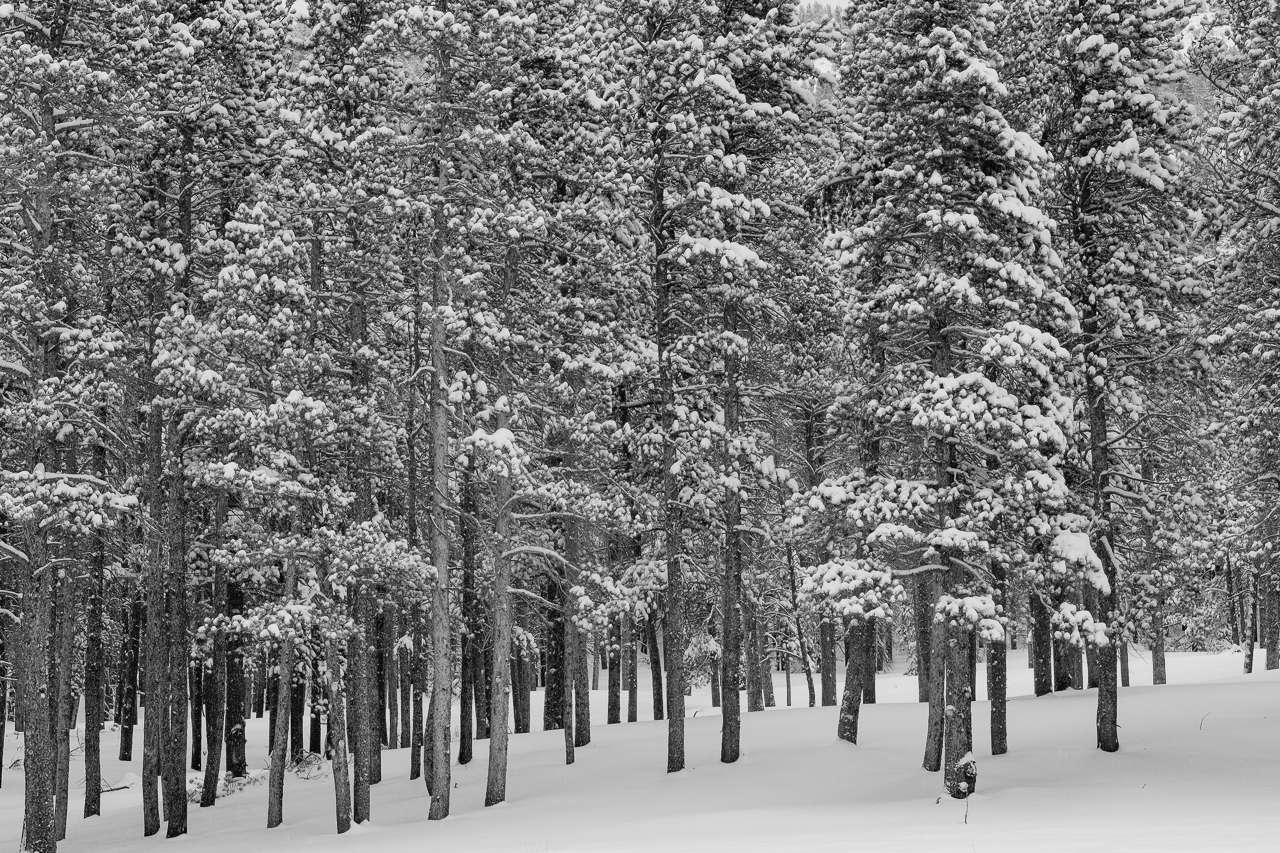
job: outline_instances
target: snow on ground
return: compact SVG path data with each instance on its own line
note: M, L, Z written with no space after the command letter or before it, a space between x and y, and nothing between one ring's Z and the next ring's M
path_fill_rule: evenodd
M1240 676L1240 653L1169 655L1169 686L1151 687L1149 667L1135 654L1133 687L1121 690L1121 753L1108 756L1094 749L1095 690L1032 698L1023 651L1010 658L1009 755L990 757L986 702L974 703L979 790L967 803L942 797L941 776L920 770L925 720L914 678L886 672L878 680L879 705L864 707L859 746L835 739L836 708L785 707L743 715L743 759L731 766L718 762L720 725L704 687L690 697L686 772L665 774L665 723L653 723L647 673L641 672L640 723L605 726L605 690L593 693L593 744L578 750L574 766L564 766L561 732L538 732L512 737L507 804L483 808L488 743L478 741L473 764L453 767L452 816L443 822L426 822L427 797L421 781L407 780L408 750L384 751L384 781L373 789L372 823L334 836L331 780L287 777L284 826L267 831L265 786L249 787L206 809L190 806L190 836L180 841L141 838L138 738L134 763L115 762L116 733L104 734L104 775L109 783L132 785L103 795L103 817L79 819L83 789L81 755L76 758L66 853L179 850L200 853L269 849L274 853L457 851L528 853L634 851L806 851L1090 851L1275 851L1280 831L1280 671ZM17 849L22 809L21 771L6 767L0 798L0 850ZM265 720L250 723L250 766L265 767ZM803 676L793 676L793 702L807 701ZM774 676L779 705L786 701L782 674ZM10 734L5 765L14 759L16 742ZM539 693L534 696L535 727L540 720Z

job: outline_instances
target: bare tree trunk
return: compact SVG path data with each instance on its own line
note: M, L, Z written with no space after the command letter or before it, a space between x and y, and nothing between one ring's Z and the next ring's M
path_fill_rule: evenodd
M882 669L879 658L879 635L880 622L874 617L869 617L864 635L862 648L863 664L866 668L863 683L863 704L875 704L877 700L876 695L876 673Z
M634 617L628 616L624 628L624 636L628 701L627 722L636 722L638 718L638 657L639 637Z
M491 806L505 801L509 745L508 722L512 701L511 656L513 632L512 606L510 589L512 570L509 556L511 504L513 491L509 474L504 471L496 475L494 490L494 527L496 552L494 558L493 641L492 696L489 761L485 805ZM508 417L503 413L498 416L497 428L506 429ZM509 253L508 275L515 278L511 266L515 261Z
M929 679L931 675L932 659L933 602L929 598L928 591L930 586L927 574L919 574L916 578L913 588L912 602L916 636L916 667L918 686L918 702L929 702L931 694Z
M124 623L126 633L122 653L122 683L117 689L121 693L120 706L120 740L118 754L118 761L132 761L134 729L138 721L138 702L139 668L141 653L141 630L144 616L142 590L137 588L125 608L126 617Z
M374 678L371 672L371 648L374 644L373 590L362 586L355 591L354 613L355 629L348 642L348 668L350 675L351 731L348 736L350 748L354 751L353 763L352 819L357 825L368 821L371 813L372 753L376 747L370 701Z
M814 707L816 703L816 696L812 668L807 646L799 607L794 553L789 543L786 549L792 608L799 651L808 691L808 707Z
M664 716L664 706L663 667L662 651L659 646L655 614L651 611L646 622L648 654L652 685L654 720L662 720Z
M836 705L836 680L835 627L829 618L824 618L820 623L820 667L822 698L822 706Z
M245 725L247 700L250 698L246 690L243 645L237 637L230 637L225 639L226 647L226 681L227 685L225 709L224 732L227 771L234 779L247 776L246 734ZM241 585L233 579L227 579L226 605L227 615L232 616L243 611L243 593Z
M55 833L59 841L65 839L69 799L70 732L73 727L77 701L73 688L73 665L75 646L75 624L76 596L72 572L67 572L57 585L54 632L51 638L54 644L54 670L58 686L55 695L54 720L56 745L55 792ZM65 465L68 471L74 471L74 465Z
M1052 630L1049 608L1037 591L1032 589L1029 596L1029 607L1032 624L1031 644L1029 650L1029 656L1033 666L1034 694L1039 697L1053 692L1054 680L1053 664L1054 660Z
M1001 755L1007 753L1007 640L1002 638L990 642L987 651L987 693L990 706L990 718L992 755ZM997 602L1011 613L1012 609L1012 599L1008 590L1007 567L1003 561L995 560L992 566ZM977 685L970 685L975 690Z
M1151 650L1153 675L1153 685L1166 685L1165 630L1164 597L1162 592L1157 594L1156 603L1152 618L1152 646Z
M972 753L972 686L969 681L971 648L970 635L963 626L949 625L946 646L946 694L945 785L953 798L966 798L976 790L976 765Z
M1251 674L1253 670L1253 663L1255 650L1257 643L1259 629L1258 620L1258 578L1254 575L1250 578L1246 577L1246 585L1250 593L1249 597L1248 624L1245 641L1245 652L1243 664L1243 674Z
M350 830L352 811L351 789L348 773L348 753L346 732L344 682L341 671L339 644L334 637L327 641L325 652L326 656L330 746L332 753L331 765L335 788L335 809L337 834Z
M203 740L204 682L203 661L189 661L188 666L188 681L190 700L190 715L191 737L189 768L195 771L202 770L202 755L204 748Z
M944 744L945 710L947 696L948 666L948 630L945 622L933 621L930 629L929 658L918 663L918 667L928 666L929 704L926 745L923 768L931 772L937 772L941 767ZM939 595L939 583L935 575L931 572L924 576L929 578L929 583L917 587L919 593L935 597Z
M608 684L607 724L621 724L621 617L614 613L609 622L607 654Z
M208 731L208 748L200 802L202 808L211 806L215 804L220 770L228 699L227 680L227 639L225 630L218 630L213 633L210 683L206 692ZM214 569L212 605L216 613L227 615L228 598L226 568L215 562ZM219 541L221 528L225 521L226 511L226 495L220 495L217 499L214 516L214 542Z
M759 678L763 693L763 700L765 708L776 707L776 699L772 677L774 656L769 650L769 639L767 621L762 618L758 618L757 625L757 665L759 669Z
M23 720L24 771L24 819L20 849L26 853L56 853L57 840L54 819L55 789L53 725L50 703L53 685L48 640L51 631L54 594L53 567L50 563L44 532L36 519L23 522L28 566L20 572L22 617L18 625L18 699Z
M838 719L837 736L851 743L857 743L860 712L864 690L864 679L867 674L866 661L861 659L863 655L856 653L847 656L846 667L845 686ZM865 649L865 635L869 627L866 621L854 617L848 628L849 642L846 647L851 651Z
M576 638L574 679L575 747L583 747L591 743L591 728L589 675L590 657L587 652L589 638L580 629L574 632Z
M284 778L287 760L294 688L294 661L293 638L288 629L281 633L275 724L275 739L270 758L269 793L267 828L273 828L282 824ZM296 557L286 557L285 562L283 600L286 607L292 600L297 581Z
M763 710L763 691L760 679L758 629L756 617L756 609L749 593L742 597L743 639L744 644L743 663L746 686L747 709L749 713ZM736 659L733 663L735 667L739 664Z
M1265 665L1267 670L1280 669L1280 596L1275 587L1276 579L1274 575L1267 575L1267 587L1264 599L1266 606L1265 638L1266 642L1266 660Z
M423 614L415 609L413 616L413 641L412 712L413 716L411 749L410 780L420 778L423 773L423 764L422 757L424 741L423 732L424 721L423 712L423 695L426 684L426 668L425 637L422 631Z
M104 532L98 529L93 536L93 552L90 565L86 606L84 680L85 722L84 764L85 774L85 792L84 817L100 815L102 781L101 764L101 735L105 706L103 676L107 668L103 650L102 636L107 539ZM95 476L102 480L107 477L106 447L100 435L93 449L93 468ZM99 417L105 421L105 412L99 410ZM4 714L0 710L0 726Z

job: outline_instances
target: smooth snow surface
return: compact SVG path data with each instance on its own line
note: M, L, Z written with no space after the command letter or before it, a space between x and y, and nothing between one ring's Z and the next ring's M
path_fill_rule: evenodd
M74 758L67 853L181 850L186 853L373 851L384 853L431 851L594 851L734 851L964 851L1275 851L1280 843L1280 671L1240 677L1241 654L1173 654L1168 658L1169 686L1149 687L1150 669L1137 653L1132 660L1135 686L1120 691L1121 752L1110 756L1094 749L1095 690L1032 698L1024 652L1011 653L1009 703L1009 755L990 756L986 702L974 704L978 791L967 803L943 797L941 776L920 770L926 709L916 702L916 679L887 672L878 678L879 705L863 707L859 746L836 740L836 708L793 707L743 715L743 758L733 766L719 763L719 721L704 687L689 702L686 772L665 774L665 722L605 726L605 690L593 692L593 744L577 750L577 763L565 767L561 732L536 732L512 737L508 803L483 809L488 742L478 741L473 764L453 767L452 816L443 822L426 822L427 798L421 781L408 781L409 750L384 751L384 781L373 788L372 823L334 836L331 779L286 778L285 826L266 830L266 785L247 787L208 809L190 806L190 835L179 841L141 838L140 735L130 765L114 761L117 734L104 734L104 776L128 788L103 794L104 816L82 820L82 755ZM21 772L7 767L0 796L0 851L17 849L22 809ZM265 719L250 724L250 765L265 767ZM648 678L641 672L641 719L652 718ZM793 702L807 702L803 676L793 676ZM10 734L4 758L12 764L18 742ZM775 675L778 704L785 703L783 677ZM535 729L540 723L540 694L534 694Z

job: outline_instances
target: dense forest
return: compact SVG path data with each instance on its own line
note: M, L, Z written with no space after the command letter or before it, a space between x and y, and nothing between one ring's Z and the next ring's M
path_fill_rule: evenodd
M922 760L956 798L976 790L973 696L979 660L987 669L993 751L1006 750L1006 649L1028 644L1038 693L1097 687L1096 747L1118 750L1131 643L1150 648L1158 684L1166 648L1210 649L1263 646L1266 668L1280 667L1280 476L1276 472L1280 418L1280 10L1274 0L878 0L831 11L786 0L186 0L0 2L0 608L0 726L22 731L26 851L53 852L68 823L70 736L83 703L87 817L99 812L101 729L118 725L122 760L140 751L144 834L184 835L189 806L209 806L247 774L245 718L271 715L269 827L282 822L284 772L294 761L331 760L338 833L371 817L384 748L408 748L433 820L450 814L450 772L488 738L487 806L505 800L509 735L562 728L567 763L599 724L634 720L641 701L668 725L666 770L684 769L685 691L708 683L723 712L721 761L739 760L742 715L776 703L772 672L796 673L796 704L840 705L838 737L857 742L860 710L888 659L916 674L929 713ZM587 694L598 678L608 692L607 720L591 720ZM654 672L652 696L636 695L641 660ZM543 720L531 720L530 692L545 691Z

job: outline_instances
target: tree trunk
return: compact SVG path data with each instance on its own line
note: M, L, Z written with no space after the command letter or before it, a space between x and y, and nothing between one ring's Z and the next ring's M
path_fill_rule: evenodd
M1248 602L1248 625L1246 631L1243 670L1244 674L1252 674L1254 654L1257 643L1259 629L1258 620L1258 580L1256 574L1250 577L1246 579L1246 587L1249 591Z
M53 572L45 539L46 533L35 519L22 523L28 564L20 573L22 618L18 625L18 681L16 686L23 722L24 768L24 818L20 848L25 853L55 853L57 842L54 820L55 782L54 764L53 723L49 698L52 692L52 675L48 639L51 631L54 594Z
M774 656L768 649L769 642L767 624L763 619L757 619L757 663L759 674L759 679L763 693L764 708L776 707L776 699L772 677Z
M1034 694L1039 697L1053 692L1054 684L1053 664L1054 660L1051 616L1049 608L1037 591L1032 589L1029 596L1029 607L1032 624L1031 642L1028 652L1033 666Z
M835 625L828 619L824 618L819 624L820 656L820 668L822 699L822 706L836 705L836 682Z
M138 720L138 694L142 628L144 613L142 590L138 588L133 594L130 602L126 607L125 631L126 635L123 645L122 685L118 688L122 695L120 702L120 739L118 761L132 761L134 730Z
M543 730L559 730L564 728L563 708L564 670L567 652L564 646L564 611L557 606L547 610L547 632L543 650L543 659L545 663ZM549 576L546 580L544 600L554 603L562 599L558 579Z
M277 684L274 745L270 757L269 792L267 827L273 828L282 824L284 777L288 755L294 693L294 641L290 629L281 632ZM285 607L291 602L297 582L296 557L285 557L283 597Z
M916 666L918 686L918 702L929 702L931 694L929 681L933 660L931 644L933 624L933 602L929 597L928 591L930 587L927 574L919 574L913 585L913 612L916 634Z
M742 665L745 673L747 708L749 713L763 710L763 691L760 677L758 627L755 606L749 593L743 596L741 609L743 621L743 640L744 644ZM739 665L736 657L733 662L734 667Z
M423 695L426 684L426 668L425 637L422 630L423 614L415 608L413 615L413 635L412 716L413 714L410 769L410 780L420 778L423 772L423 764L422 757L424 741L423 732L424 721L423 712Z
M581 747L591 744L591 729L589 673L590 658L587 652L588 637L580 630L575 630L576 646L574 654L576 663L574 683L575 707L575 747Z
M107 540L105 532L98 530L93 534L93 553L90 561L86 607L84 679L85 729L84 755L85 789L84 817L100 815L102 781L101 764L101 735L105 706L103 676L107 668L102 643L103 615ZM106 448L101 438L94 445L94 474L102 481L107 476ZM105 413L100 411L98 416L103 417ZM4 715L0 709L0 720Z
M814 707L816 703L816 695L811 662L806 644L802 621L799 608L794 553L789 543L786 549L792 607L800 656L808 690L808 707Z
M1280 669L1280 595L1275 588L1276 578L1268 575L1267 589L1265 594L1266 608L1266 629L1265 633L1266 645L1266 670Z
M618 614L614 614L610 617L606 658L608 669L608 685L607 724L616 724L621 723L621 687L622 683L621 672L621 618Z
M224 728L227 772L234 778L243 778L247 776L246 732L245 727L247 694L244 667L244 655L241 641L234 636L226 639L226 674L227 684ZM227 586L226 611L230 617L242 612L244 606L242 586L237 582L228 578Z
M57 678L57 689L54 695L54 719L56 744L55 795L55 833L59 841L65 839L69 799L70 732L74 725L77 701L73 689L73 665L75 646L75 627L76 597L72 571L58 581L54 628L51 638L54 644L54 672ZM72 465L67 465L67 470L73 470Z
M995 640L988 645L987 674L987 689L990 709L992 755L1002 755L1008 751L1007 740L1007 648L1004 640Z
M918 667L928 666L927 682L929 689L928 700L929 704L926 745L923 768L931 772L937 772L941 767L944 743L945 707L947 698L948 664L948 630L946 622L934 622L930 626L929 659L918 663ZM935 597L940 595L939 582L931 571L926 577L930 579L928 584L917 586L918 593Z
M628 616L624 628L625 659L626 663L626 678L628 698L627 722L636 722L638 718L638 657L639 639L634 617Z
M290 725L289 748L289 762L295 762L301 760L305 752L304 745L304 731L306 684L304 673L296 671L291 674L291 691L289 705Z
M847 655L844 693L838 719L837 736L851 743L857 743L860 712L865 687L864 680L867 674L866 662L861 653L866 644L865 636L869 627L865 620L855 617L850 623L848 631L849 641L846 646L853 654Z
M1163 594L1157 594L1156 604L1152 618L1152 645L1151 649L1153 676L1153 685L1166 685L1165 630L1164 620L1165 622Z
M353 770L352 816L353 823L360 824L369 820L371 809L370 789L372 772L372 752L375 747L370 701L372 689L371 656L370 648L374 645L374 606L372 590L366 587L356 588L354 602L355 630L349 639L348 668L350 675L351 730L349 734L349 746L354 751Z
M491 670L490 747L485 805L490 806L505 802L509 744L508 721L512 703L511 653L513 644L513 620L510 587L512 574L511 559L506 553L510 548L511 503L513 492L509 472L504 468L496 475L494 490L494 528L496 552L494 558L494 587L492 617L493 662ZM514 286L515 247L508 254L508 286ZM507 415L499 413L497 428L507 428ZM524 692L526 732L528 712L528 694Z
M325 651L326 657L330 747L332 754L331 765L335 788L335 809L337 834L342 834L349 830L352 816L352 795L348 772L348 751L345 714L346 699L340 661L340 649L337 639L332 637L327 641Z
M655 614L651 611L646 621L648 655L652 686L653 710L654 721L664 720L664 709L663 666L662 653L659 647Z
M173 413L166 431L166 448L171 467L168 473L166 534L168 558L165 580L167 605L165 637L168 647L168 712L164 759L165 809L167 816L166 838L172 838L186 834L188 805L186 784L188 699L187 682L189 647L187 632L187 557L185 472L182 467L183 443L179 413ZM189 150L191 143L188 136L183 145Z
M190 715L191 737L189 768L194 771L201 771L204 746L203 741L203 731L204 725L203 716L205 699L204 694L204 673L203 661L190 661L188 665L188 680L190 700Z
M945 783L948 791L953 798L966 798L976 790L976 766L972 753L972 716L971 711L972 687L969 681L971 648L970 633L961 625L948 625L946 648L946 686Z
M862 649L862 662L865 667L863 681L863 704L876 704L876 673L881 670L878 635L881 622L874 617L869 617L864 633Z

